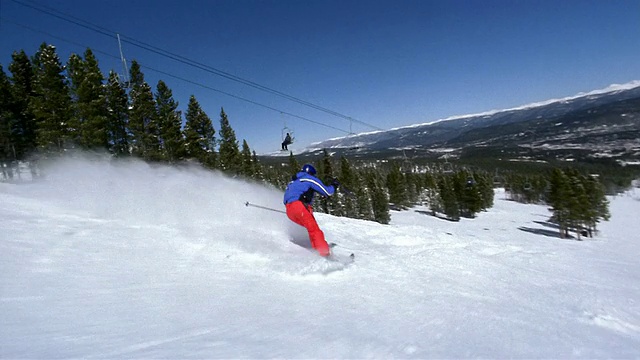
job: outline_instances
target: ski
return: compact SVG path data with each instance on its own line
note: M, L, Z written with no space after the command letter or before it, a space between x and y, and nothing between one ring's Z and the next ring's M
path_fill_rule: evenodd
M341 255L339 255L332 251L331 253L332 254L327 257L327 260L332 261L339 262L344 264L348 264L354 262L355 260L355 254L353 253L347 256ZM337 244L332 242L328 244L330 249L332 249L338 246Z
M345 265L345 266L350 264L354 262L355 260L355 254L352 253L348 256L347 256L332 254L325 258L327 261L336 262Z

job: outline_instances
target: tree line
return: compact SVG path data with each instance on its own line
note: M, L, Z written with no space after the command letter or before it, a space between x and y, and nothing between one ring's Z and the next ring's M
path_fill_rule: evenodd
M543 203L549 205L552 214L550 221L558 227L560 237L565 238L570 236L569 232L574 231L579 239L583 236L592 237L597 230L597 223L603 220L607 221L610 217L605 188L600 180L600 176L593 174L586 174L574 168L554 168L545 173L536 175L528 175L510 174L505 179L506 184L505 188L507 196L513 200L525 203Z
M146 81L139 65L135 60L131 64L128 83L124 83L113 69L105 79L92 51L88 48L83 55L72 54L65 66L61 63L54 46L43 43L32 59L23 51L13 53L8 76L0 64L0 162L5 164L59 155L69 150L106 151L117 157L134 156L148 161L175 163L186 161L196 161L208 168L220 169L233 174L255 176L259 171L256 155L243 140L241 149L223 107L220 112L220 128L217 139L211 119L203 110L195 96L191 95L184 118L170 89L164 81L159 80L154 90Z
M548 203L553 213L552 220L558 224L561 237L567 237L572 229L576 232L579 240L582 234L593 238L597 223L601 220L609 220L610 214L604 188L596 176L585 175L574 169L553 169L549 179Z
M374 165L363 163L355 165L342 155L339 160L332 159L325 149L317 167L319 177L327 181L335 177L340 179L341 185L337 196L321 200L321 211L339 216L376 221L385 224L390 221L390 210L406 210L417 205L429 206L432 215L458 221L461 217L472 218L478 213L492 207L494 194L491 177L485 172L474 172L464 169L448 172L444 172L437 167L407 170L401 163L393 162L388 166ZM294 156L290 153L288 171L294 173L301 167Z
M292 174L301 168L291 153L288 168L263 166L244 139L241 148L223 107L220 112L220 127L217 133L210 118L202 108L194 95L190 97L184 117L168 85L161 79L153 89L146 81L139 63L132 61L126 83L113 69L106 77L101 72L98 61L90 48L82 56L73 53L65 64L62 63L53 45L43 43L33 57L29 57L24 50L13 52L8 74L0 64L0 161L5 177L11 176L10 165L29 160L32 166L37 165L37 159L57 156L70 150L105 151L116 157L134 156L150 162L161 162L176 164L187 161L199 163L206 168L219 170L231 175L269 183L283 189ZM401 173L397 167L389 171L375 167L355 167L344 157L336 165L326 151L317 165L319 176L325 178L339 177L344 189L332 198L321 201L321 210L330 214L389 223L389 208L404 209L423 200L425 189L436 190L422 175ZM445 188L449 181L439 185L444 195L430 198L434 211L441 211L454 218L458 216ZM482 207L463 205L459 208L460 214L471 215Z
M136 61L131 62L127 83L113 70L105 77L100 70L97 58L89 48L81 56L73 53L63 65L54 46L43 43L32 58L22 50L14 52L7 73L0 64L0 164L6 177L11 176L10 165L22 161L37 165L37 159L57 156L70 150L105 151L116 157L137 157L146 161L174 164L197 162L206 168L268 184L283 189L301 166L291 152L287 166L264 166L244 139L240 145L223 107L220 112L218 132L194 95L190 96L186 110L183 115L168 85L160 79L153 89L146 81L140 66ZM336 177L342 182L341 191L333 197L319 201L320 210L333 215L376 221L385 224L390 222L390 210L404 210L417 204L427 205L433 214L456 221L463 217L473 218L477 213L493 206L493 180L488 173L468 170L444 171L438 168L407 171L399 162L384 166L365 164L353 164L345 158L334 159L325 151L316 164L319 178L326 180ZM558 221L568 221L567 226L575 226L578 219L594 229L595 223L566 210L572 206L558 205ZM521 191L528 201L539 201L538 191ZM526 189L539 189L546 181L530 181ZM583 188L591 184L580 182Z

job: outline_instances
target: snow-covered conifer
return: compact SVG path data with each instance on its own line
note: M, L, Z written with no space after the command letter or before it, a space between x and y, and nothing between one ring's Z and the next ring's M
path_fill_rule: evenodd
M25 156L36 149L36 119L29 107L29 101L34 95L33 87L34 75L34 69L30 59L22 49L21 51L12 53L12 61L8 68L11 73L11 90L13 99L12 112L15 116L15 121L12 125L12 132L16 135L14 152L17 159L24 159Z
M156 89L157 91L155 97L157 106L159 130L162 147L162 158L170 162L175 162L184 159L186 152L184 142L185 142L182 131L182 116L181 111L177 110L179 104L174 99L171 90L164 81L159 80Z
M108 140L110 151L117 156L129 155L129 145L130 141L128 127L128 99L126 91L119 79L118 75L114 71L110 71L105 90L107 113L107 118Z
M220 114L220 126L219 155L219 159L221 167L223 170L232 174L239 174L241 170L241 160L238 142L234 131L231 126L227 115L222 107Z
M69 88L63 73L64 68L59 59L54 46L43 43L34 57L34 78L33 87L34 93L29 102L29 109L34 115L37 123L36 136L37 145L45 152L53 152L60 153L67 149L72 148L71 133L74 129L70 127L71 115L71 99L69 95Z
M99 68L97 60L89 48L84 52L84 60L76 54L72 54L67 64L67 76L70 82L70 88L73 101L72 105L73 113L71 125L76 129L73 133L76 142L86 149L108 149L107 107L104 82L104 78Z
M188 158L196 159L204 166L208 168L213 168L217 167L217 158L215 150L215 132L211 120L201 107L193 94L190 98L187 110L185 114L186 121L184 131L186 149Z

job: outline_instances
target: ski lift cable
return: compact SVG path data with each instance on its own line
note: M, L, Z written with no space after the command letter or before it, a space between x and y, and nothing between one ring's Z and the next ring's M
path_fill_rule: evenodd
M85 28L102 34L109 37L114 37L114 32L70 15L61 12L57 10L41 4L37 4L33 2L30 3L18 0L10 0L10 1L57 18L61 20L66 21Z
M84 48L89 47L84 44L79 43L50 33L50 32L43 31L21 23L13 21L13 20L0 16L0 19L4 22L10 23L17 26L21 27L34 32L46 35L51 37L73 45ZM92 51L111 57L115 59L120 59L120 57L109 53L98 50L92 49Z
M179 62L219 76L226 78L263 91L285 98L292 101L315 109L329 114L338 117L369 127L376 130L383 130L383 129L340 113L284 93L279 91L256 83L252 81L241 78L237 76L187 58L154 46L131 38L123 35L124 41L141 48L159 55L164 56Z
M129 37L123 36L126 42L149 51L202 70L243 84L290 100L303 105L307 106L334 116L343 118L377 130L383 130L375 126L321 106L312 103L284 93L279 91L256 83L252 81L241 78L237 76L198 62L142 42L136 40Z
M243 84L287 99L329 114L334 116L343 118L377 130L384 130L376 126L329 109L298 98L248 80L187 58L157 47L137 40L131 37L125 35L121 35L122 41L156 54L167 57L176 61L202 70ZM20 0L9 0L16 3L44 13L104 35L110 37L114 38L113 31L59 11L41 4L33 5Z
M339 131L348 135L349 131L341 129L337 127L329 125L319 121L310 119L303 116L298 115L266 105L260 103L240 96L229 93L225 91L214 88L210 86L199 83L192 80L186 79L182 77L167 73L167 72L149 67L141 64L140 67L180 80L191 84L199 86L208 90L214 91L231 97L240 100L247 102L251 104L255 105L284 114L291 117L302 120L331 129Z
M240 96L229 93L225 91L221 90L178 76L159 70L141 64L140 66L147 69L170 77L213 91L235 98L239 100L243 101L274 111L279 112L288 116L302 120L321 126L325 127L342 132L348 134L348 131L340 128L329 125L319 121L314 120L301 116L263 104L257 102Z
M4 17L0 16L1 21L15 25L36 33L42 34L57 40L82 48L86 49L90 47L85 44L80 43L69 39L52 34L52 33L34 28L28 25L23 24ZM122 60L122 56L117 56L102 50L98 49L92 48L92 51L97 54L101 54L115 59ZM125 78L125 82L127 81L126 76L128 75L122 75L118 74L118 77Z
M287 126L286 118L284 117L284 113L282 112L280 112L280 116L283 122L282 135L283 141L285 137L285 133L290 133L291 137L293 138L294 129Z
M349 134L349 131L311 119L301 116L279 109L239 96L185 78L171 74L167 72L150 67L140 63L141 67L151 71L177 79L218 93L271 110L295 118L328 128L347 134ZM8 22L32 31L46 35L59 40L79 47L88 48L88 46L59 36L54 35L48 32L42 31L26 25L1 17L2 21ZM92 51L116 59L122 59L120 57L98 49L93 48Z

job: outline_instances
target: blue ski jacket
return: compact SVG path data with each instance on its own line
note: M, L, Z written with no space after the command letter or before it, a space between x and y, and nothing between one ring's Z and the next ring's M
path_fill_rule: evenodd
M285 205L299 200L308 205L312 203L315 191L323 196L332 196L335 192L335 188L331 185L326 185L319 179L305 172L300 172L296 174L296 179L289 183L285 191L284 198L284 203Z

